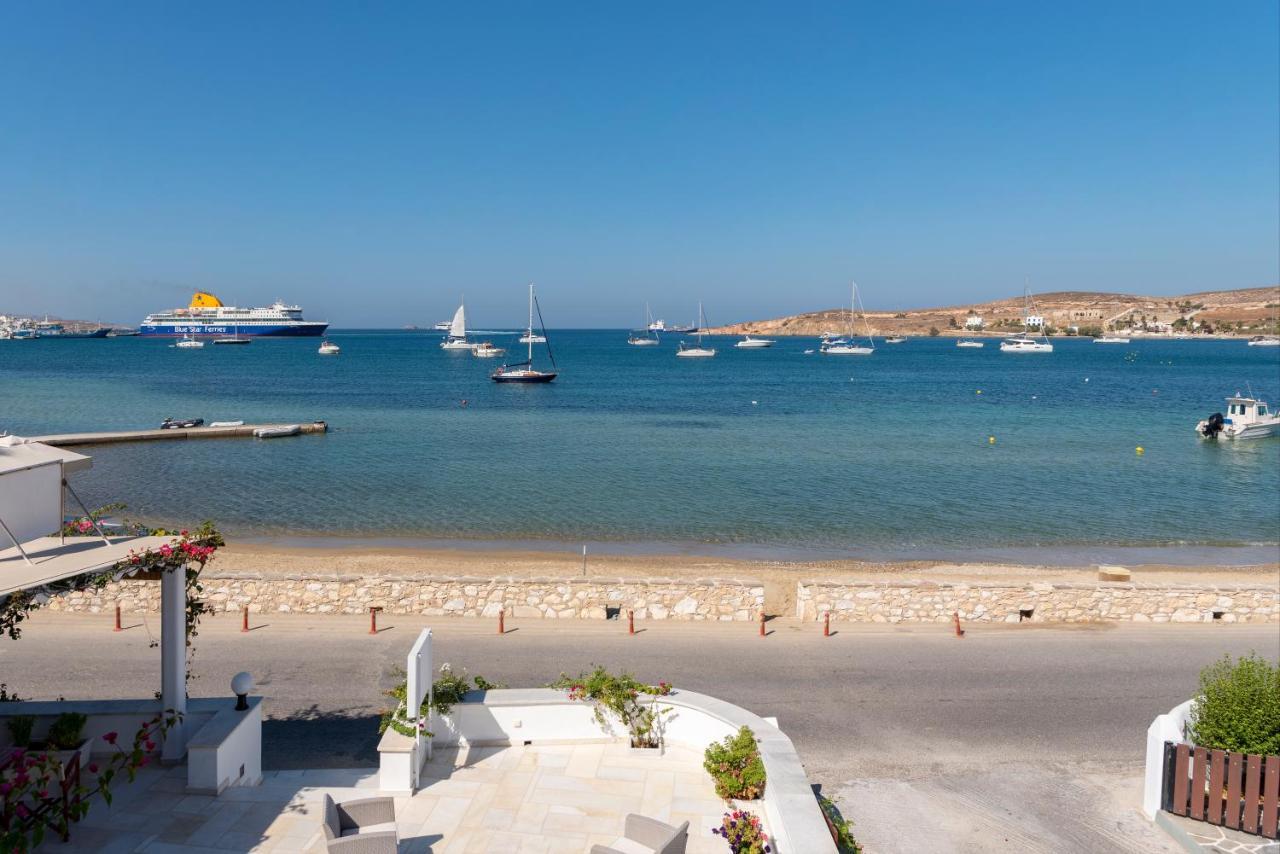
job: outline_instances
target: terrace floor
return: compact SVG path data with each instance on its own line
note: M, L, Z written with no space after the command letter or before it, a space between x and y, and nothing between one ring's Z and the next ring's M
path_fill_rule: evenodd
M711 834L726 808L701 765L701 752L678 746L668 747L662 756L634 752L622 744L499 747L440 750L424 770L423 788L412 797L396 798L400 852L451 854L478 852L587 852L594 843L609 844L621 835L625 814L635 812L675 823L690 821L689 854L723 854L724 840ZM74 826L70 844L47 840L40 852L128 852L205 854L230 851L323 852L318 803L325 792L340 800L377 795L376 769L332 769L265 772L262 786L229 789L218 797L185 794L185 766L171 769L144 769L134 784L118 786L112 807L96 801L85 820Z

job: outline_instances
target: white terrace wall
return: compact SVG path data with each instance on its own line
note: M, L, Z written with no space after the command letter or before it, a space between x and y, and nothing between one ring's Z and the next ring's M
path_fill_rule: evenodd
M622 608L621 619L630 608L638 620L746 621L755 619L764 603L764 587L756 582L727 579L593 579L363 576L227 573L203 575L204 597L217 611L237 612L246 605L255 613L362 614L377 606L389 614L496 617L501 609L517 618L605 619L607 608ZM124 613L159 612L159 583L126 579L96 591L90 590L65 594L49 602L49 610L100 613L120 605Z
M1280 592L1273 588L1234 586L1208 587L1160 586L1126 583L1039 583L1017 585L911 582L844 582L804 581L797 586L796 615L803 620L819 620L828 612L832 620L875 623L946 622L956 613L966 622L1019 622L1028 611L1033 622L1214 622L1280 622Z

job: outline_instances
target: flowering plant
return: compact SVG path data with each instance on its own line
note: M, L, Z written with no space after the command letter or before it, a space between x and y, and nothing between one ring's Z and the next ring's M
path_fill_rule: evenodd
M0 761L0 850L24 854L38 847L50 828L65 841L69 838L70 823L80 820L89 811L91 798L99 796L110 805L112 782L123 772L131 783L139 770L146 765L166 732L180 721L180 714L168 711L142 722L128 749L120 744L118 732L108 732L101 739L115 751L102 762L91 762L82 769L65 765L57 752L12 748ZM91 776L91 782L83 783L86 773Z
M407 678L402 668L395 671L402 679L391 689L384 694L397 701L396 708L382 711L379 729L380 735L389 728L403 735L411 737L419 734L428 739L435 735L427 729L427 723L432 712L442 716L447 715L454 704L461 702L467 691L471 690L471 682L465 669L456 675L448 662L441 664L439 678L434 680L429 700L425 698L416 715L411 716L407 707ZM500 687L476 674L474 680L477 691Z
M728 843L730 850L734 854L772 854L772 849L767 835L763 830L759 817L747 811L735 810L724 814L720 828L712 828L712 833L723 837Z
M598 665L591 673L572 677L564 673L548 687L566 691L571 700L593 702L595 719L606 731L612 728L606 712L612 712L627 729L632 747L660 747L662 718L671 711L668 707L658 707L656 698L671 694L672 686L664 680L653 686L642 683L626 673L615 675Z

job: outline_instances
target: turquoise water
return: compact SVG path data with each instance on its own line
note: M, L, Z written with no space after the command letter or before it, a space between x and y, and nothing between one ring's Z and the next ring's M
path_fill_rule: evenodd
M435 334L353 331L330 336L344 349L337 359L317 356L317 340L257 340L251 346L182 351L159 339L0 342L0 428L19 434L151 427L166 416L263 421L328 420L330 434L272 441L246 439L105 446L93 449L95 468L77 479L88 501L124 500L140 518L189 521L213 517L232 535L262 537L300 535L564 543L714 545L766 555L792 552L908 556L1004 550L1174 546L1184 549L1252 545L1267 557L1280 539L1280 439L1215 445L1198 441L1192 427L1247 384L1273 404L1280 403L1280 352L1235 341L1136 341L1130 345L1097 345L1085 340L1056 341L1053 355L1006 355L990 340L984 350L959 350L945 339L913 339L864 358L805 355L813 340L782 340L772 350L738 351L722 338L714 360L677 360L674 339L657 348L629 348L623 331L566 331L551 335L562 377L551 386L499 386L486 379L495 362L439 350Z

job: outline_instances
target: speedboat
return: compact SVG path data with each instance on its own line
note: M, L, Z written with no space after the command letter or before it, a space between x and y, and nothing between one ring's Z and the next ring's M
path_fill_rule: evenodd
M957 341L955 346L958 348L982 348L985 346L985 342L969 339L962 339Z
M452 321L442 321L435 324L433 328L437 331L443 331L447 332L451 329Z
M505 349L495 347L491 342L485 341L472 346L471 351L474 356L481 358L490 358L500 356L505 353Z
M326 339L321 344L318 349L318 353L322 355L338 355L341 351L340 346Z
M546 337L542 335L535 333L531 330L529 330L522 334L518 340L519 343L533 344L536 343L546 343Z
M885 339L885 343L890 344L898 344L905 343L907 339L902 336L890 336Z
M1106 335L1093 338L1093 343L1098 344L1125 344L1130 343L1130 338L1126 337L1110 335Z
M181 340L177 341L173 346L186 349L191 348L201 348L204 346L204 342L194 338L189 334L184 336Z
M641 334L633 333L627 338L627 343L632 346L654 346L660 343L657 338Z
M1276 347L1280 346L1280 336L1273 336L1262 335L1252 337L1247 341L1248 346L1267 347Z
M202 426L204 422L203 418L187 419L174 419L170 417L166 417L158 429L184 429Z
M745 349L762 349L771 347L777 342L773 339L755 338L748 334L741 340L734 344L734 348Z
M1228 412L1226 416L1221 413L1216 413L1198 423L1196 427L1197 432L1202 438L1213 440L1220 438L1239 439L1267 438L1280 435L1280 414L1269 412L1266 402L1252 397L1241 396L1238 391L1235 396L1227 398Z

